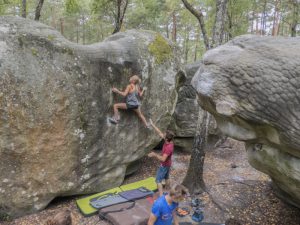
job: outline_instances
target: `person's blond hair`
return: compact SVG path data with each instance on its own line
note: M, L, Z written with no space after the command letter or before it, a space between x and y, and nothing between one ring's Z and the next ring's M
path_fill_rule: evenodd
M180 184L177 184L173 185L170 191L170 196L172 196L176 198L178 198L186 196L188 193L188 189L184 186Z
M135 84L140 84L141 82L141 80L138 75L134 75L130 77L135 81Z

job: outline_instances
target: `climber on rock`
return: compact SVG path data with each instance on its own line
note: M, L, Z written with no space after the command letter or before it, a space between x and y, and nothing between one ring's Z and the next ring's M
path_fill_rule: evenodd
M108 119L111 123L116 124L119 122L120 118L119 109L132 110L135 112L142 121L145 126L145 127L149 128L150 127L140 109L140 105L141 105L139 98L143 96L143 94L146 89L145 88L141 89L140 87L141 79L136 75L132 75L129 80L129 84L126 88L125 91L121 91L114 87L112 88L112 92L119 94L125 97L125 103L115 103L113 107L114 111L114 116Z

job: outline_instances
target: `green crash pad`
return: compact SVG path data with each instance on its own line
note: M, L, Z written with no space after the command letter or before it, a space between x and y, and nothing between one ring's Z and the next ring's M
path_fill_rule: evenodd
M88 216L92 215L97 212L97 209L93 208L90 204L90 200L107 194L112 193L118 193L123 191L132 190L137 188L144 187L152 191L158 190L157 189L157 185L154 177L150 177L148 178L143 180L128 184L124 185L95 194L76 200L76 203L83 215Z
M148 178L143 180L128 184L120 186L119 188L123 191L126 191L136 189L142 187L144 187L152 191L156 191L157 189L157 185L154 177L150 177Z

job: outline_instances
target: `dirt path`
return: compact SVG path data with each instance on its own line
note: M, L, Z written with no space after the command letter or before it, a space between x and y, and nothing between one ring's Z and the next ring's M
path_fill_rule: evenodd
M251 167L248 163L243 143L232 140L229 140L220 147L209 151L206 155L204 173L204 177L208 192L198 197L205 203L204 212L204 218L203 222L218 223L224 223L227 218L236 218L241 224L258 225L300 225L300 210L285 203L279 199L274 194L269 177ZM180 174L185 174L186 167L182 167L182 163L174 163L177 168L181 170ZM183 157L177 156L177 161ZM190 217L185 221L191 221ZM176 167L174 173L178 170Z
M269 178L265 175L255 170L248 164L245 151L242 144L233 140L229 140L220 147L209 151L206 156L204 175L208 192L198 196L205 204L204 213L204 222L224 223L227 218L236 218L244 225L300 225L300 210L284 203L274 195ZM75 225L107 225L106 221L99 221L98 216L83 217L77 208L74 197L55 200L48 208L39 213L23 217L10 222L4 222L0 223L4 225L43 225L46 219L51 217L63 209L71 209L73 220ZM187 169L190 156L186 153L175 153L171 175L172 180L180 183L183 179ZM142 166L139 171L126 179L124 183L129 183L146 178L150 176L155 176L155 172L159 162L149 158L145 157L142 160ZM191 216L187 216L181 219L183 221L192 221ZM183 202L182 205L188 206L190 202Z

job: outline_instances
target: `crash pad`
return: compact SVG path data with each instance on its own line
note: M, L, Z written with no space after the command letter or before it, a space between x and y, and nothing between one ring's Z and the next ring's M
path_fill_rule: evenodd
M144 199L135 200L135 205L131 202L123 203L104 208L99 210L99 216L109 221L113 224L116 225L146 225L149 218L152 206L152 201L151 197L146 197L148 198Z
M90 200L109 194L118 193L123 191L132 190L137 188L144 187L152 191L158 190L157 189L157 185L155 182L155 178L153 177L149 177L149 178L135 182L111 189L95 194L76 200L76 203L79 209L84 216L89 216L95 214L98 210L94 208L90 205Z
M128 201L129 200L123 197L118 194L109 194L107 195L101 196L90 200L90 205L95 208L98 209L104 208L113 205L123 203Z
M88 216L92 215L97 212L97 209L96 209L90 205L90 200L109 194L121 192L121 190L118 186L117 188L110 189L106 191L105 191L95 194L76 200L76 203L79 209L83 215Z
M120 196L130 201L131 200L135 200L147 197L148 196L153 196L154 192L150 190L143 187L141 187L136 189L125 191L118 193Z
M142 187L144 187L152 191L156 191L157 189L157 185L154 177L149 177L149 178L139 181L123 185L120 186L120 189L123 191L131 190L136 189Z

